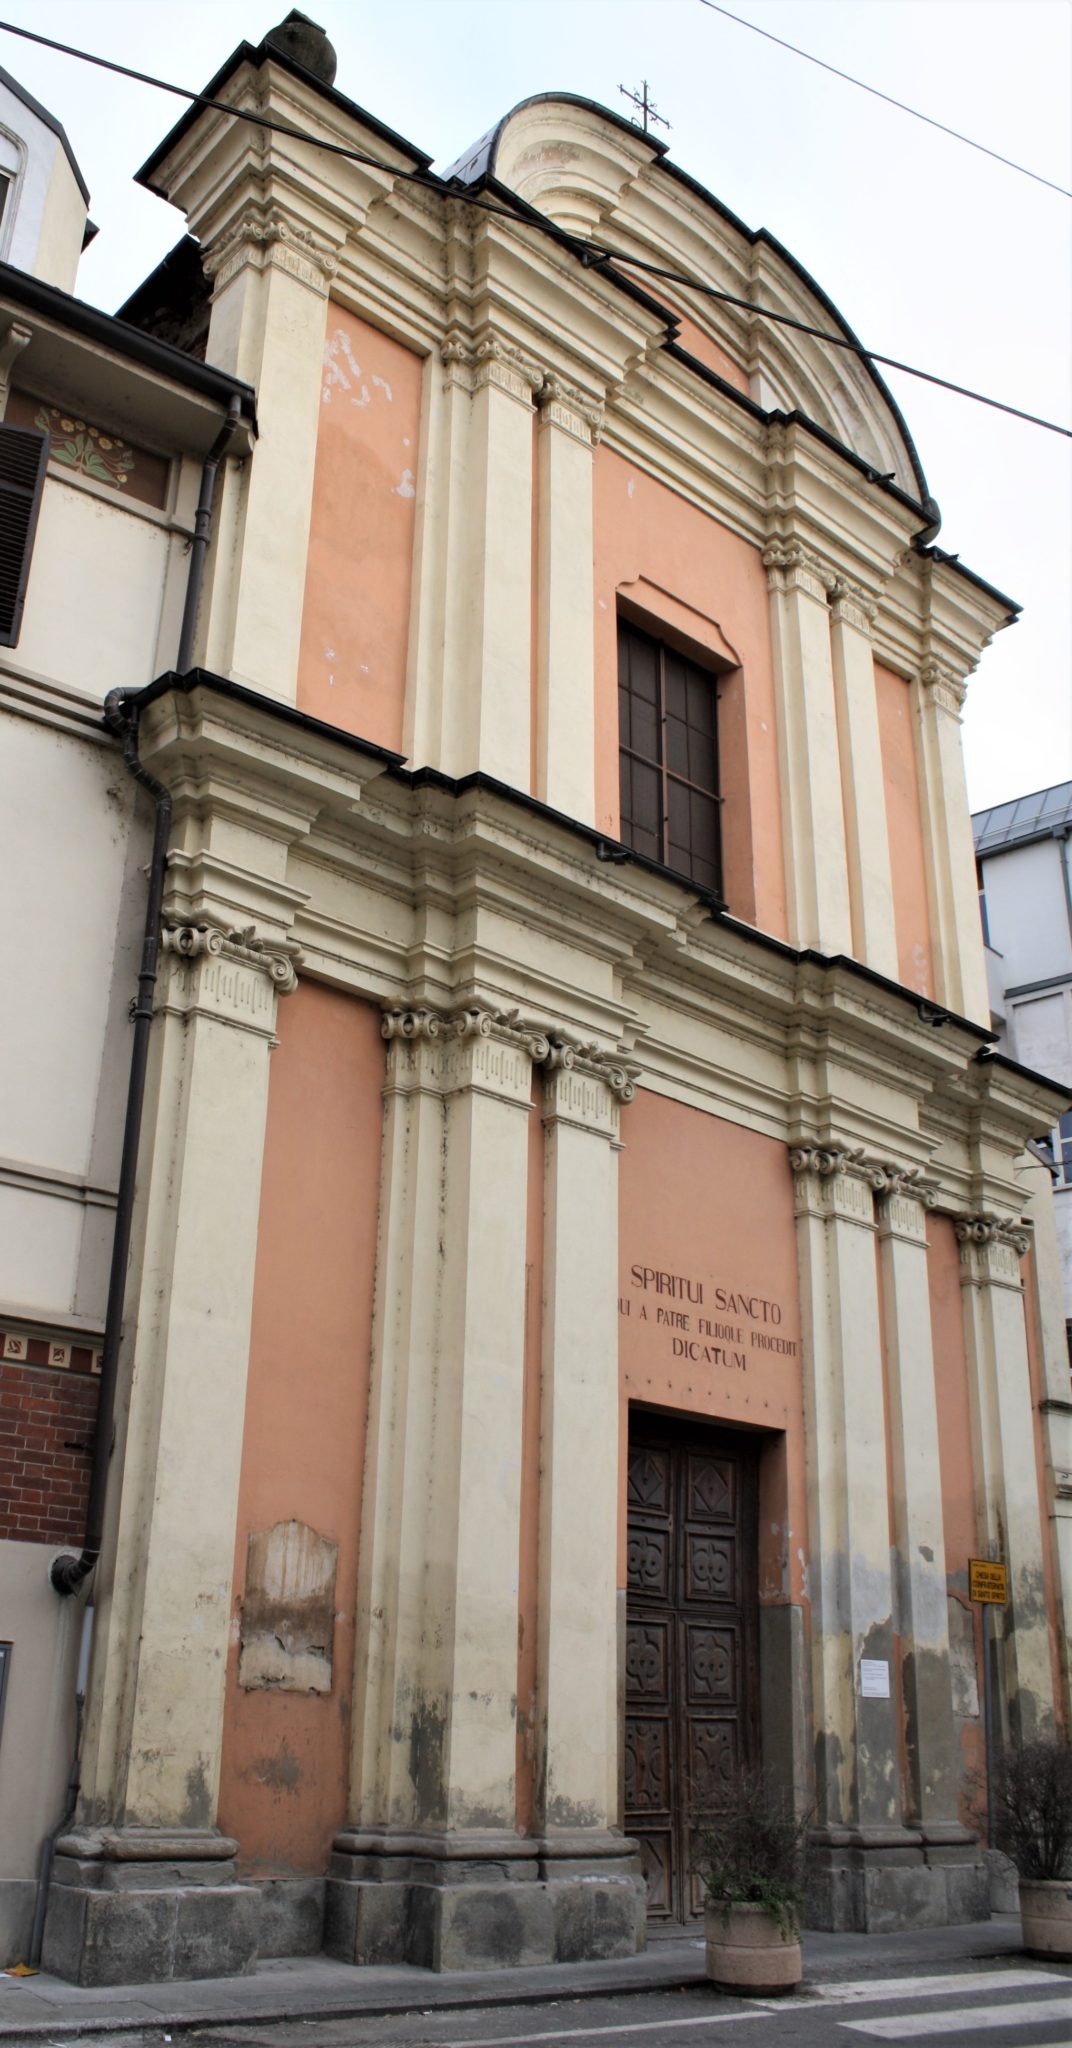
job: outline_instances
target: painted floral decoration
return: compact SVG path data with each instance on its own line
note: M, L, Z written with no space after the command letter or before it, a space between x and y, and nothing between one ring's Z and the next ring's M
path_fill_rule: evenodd
M49 433L51 440L50 458L98 481L120 487L125 486L136 461L134 450L116 436L106 434L95 425L64 415L57 407L42 407L36 417L35 426Z

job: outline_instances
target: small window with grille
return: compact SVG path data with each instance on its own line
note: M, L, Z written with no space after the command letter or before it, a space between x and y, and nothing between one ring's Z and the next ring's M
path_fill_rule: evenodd
M48 458L49 436L43 431L4 424L0 426L0 646L16 646L21 626L34 542Z
M717 674L621 618L618 626L621 840L636 852L677 871L721 899L722 889L718 774Z

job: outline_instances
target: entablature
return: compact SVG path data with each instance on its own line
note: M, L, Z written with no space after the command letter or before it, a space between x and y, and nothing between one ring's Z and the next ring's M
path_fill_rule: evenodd
M391 756L209 675L164 679L142 701L143 758L175 793L175 829L166 908L177 925L263 932L266 942L300 947L306 973L378 1002L453 1004L476 993L500 1007L559 1018L583 1037L636 1057L656 1089L803 1144L829 1137L939 1177L943 1207L1001 1212L1016 1204L1016 1161L1026 1139L1053 1119L1053 1088L996 1060L979 1061L981 1031L848 961L801 954L716 911L682 881L643 864L601 861L598 835L482 779L411 775Z

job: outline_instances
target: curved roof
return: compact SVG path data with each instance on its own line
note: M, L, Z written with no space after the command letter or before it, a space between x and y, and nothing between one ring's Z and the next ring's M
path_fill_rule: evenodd
M535 94L519 102L443 173L444 181L472 189L485 185L511 192L509 180L500 177L500 156L506 132L517 117L536 107L556 105L582 110L649 149L652 168L681 186L750 247L764 246L810 296L841 339L853 345L848 358L861 366L907 457L909 476L918 491L919 502L932 519L931 535L937 532L941 514L931 495L916 446L895 398L872 361L864 354L858 337L833 302L801 263L765 228L751 229L708 190L670 159L666 142L643 131L625 116L585 97L564 91ZM648 293L658 294L660 281L656 278L644 279ZM781 333L792 336L792 330L782 328Z

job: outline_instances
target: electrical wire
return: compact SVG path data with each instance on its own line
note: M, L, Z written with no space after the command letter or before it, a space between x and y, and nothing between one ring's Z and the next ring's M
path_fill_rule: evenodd
M765 29L758 24L736 14L715 0L700 0L700 4L739 25L749 29L782 48L801 57L842 80L847 82L1006 166L1064 196L1072 199L1072 191L914 108Z
M705 283L700 279L659 265L613 245L581 239L529 208L522 215L512 208L461 188L426 170L408 170L347 146L330 142L291 125L186 88L8 22L0 21L2 31L185 100L193 106L215 111L435 192L441 198L453 197L516 228L531 226L570 250L586 268L597 268L612 275L614 265L624 266L745 311L751 317L781 325L820 340L868 362L893 369L1063 437L1072 438L1072 429L867 347L854 338L836 334Z

